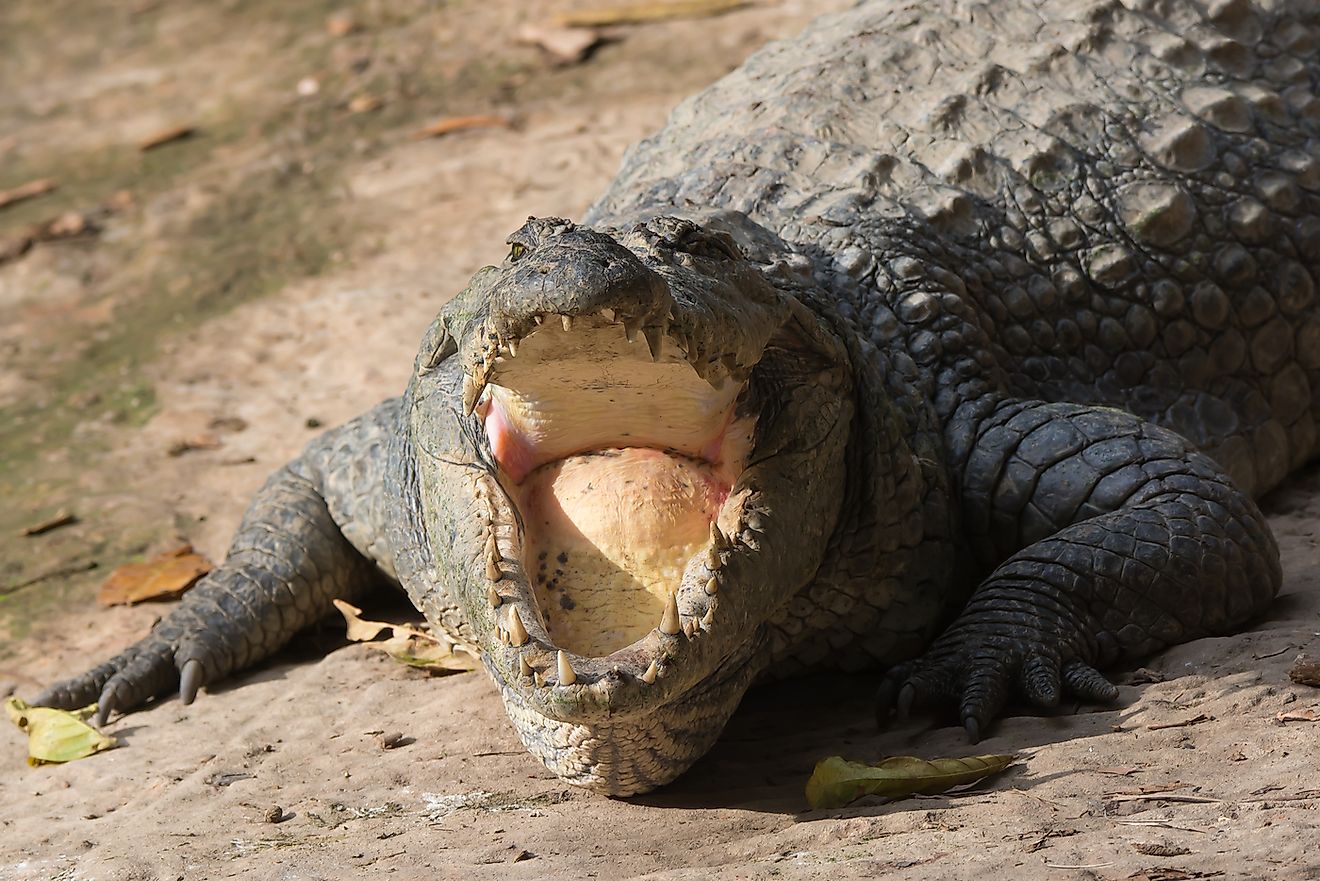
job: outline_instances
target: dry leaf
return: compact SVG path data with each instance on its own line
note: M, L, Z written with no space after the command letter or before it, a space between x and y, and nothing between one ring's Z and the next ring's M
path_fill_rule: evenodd
M8 190L0 190L0 208L36 197L54 190L59 186L54 179L44 178L30 181Z
M571 11L560 14L553 19L554 24L563 27L595 27L626 24L637 24L683 18L711 17L750 5L749 0L654 0L654 2L643 2L607 7Z
M472 115L445 118L426 126L414 133L413 138L418 139L440 137L455 132L469 129L499 127L506 128L510 127L510 121L504 117L493 115Z
M139 141L138 145L139 151L146 152L170 143L192 137L196 132L195 126L185 124L181 125L170 126L153 132Z
M917 794L930 795L941 793L957 786L973 783L1005 769L1014 760L1012 755L985 755L965 758L942 758L929 761L909 756L890 757L875 765L847 761L836 755L818 762L806 786L807 802L813 809L842 807L865 795L879 795L895 799Z
M76 712L43 707L33 707L15 696L5 700L5 708L11 720L28 735L28 764L33 766L49 763L60 763L82 758L116 746L115 738L101 733L86 722L97 710L95 703Z
M339 12L329 17L326 22L326 30L329 35L338 38L346 37L362 30L360 23L348 12Z
M596 29L526 23L518 30L517 37L519 42L538 46L546 51L560 64L571 64L580 62L586 58L590 51L602 42L602 36Z
M349 101L347 108L351 114L359 114L371 112L383 106L385 102L380 97L368 94L364 94L356 96Z
M224 444L213 434L199 434L175 441L167 450L167 454L172 457L178 457L193 451L206 451L220 449Z
M346 635L349 640L357 642L371 642L374 648L382 650L401 663L437 671L462 672L478 669L480 665L479 652L474 648L454 642L443 635L407 625L366 620L361 617L361 610L342 600L332 601L346 621ZM391 637L379 642L372 642L387 630Z
M1315 722L1320 721L1320 713L1318 713L1316 708L1308 708L1303 710L1281 712L1276 715L1276 720L1281 723L1292 722Z
M154 132L141 140L138 145L139 150L145 152L167 144L193 136L197 131L194 125L185 124L172 126Z
M97 591L97 601L103 605L133 604L139 602L177 599L215 566L204 557L195 553L190 545L185 544L159 555L146 563L129 563L115 569Z

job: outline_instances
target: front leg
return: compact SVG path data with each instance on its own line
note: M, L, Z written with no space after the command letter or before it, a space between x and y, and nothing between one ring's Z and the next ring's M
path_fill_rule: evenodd
M1003 559L975 592L961 615L921 658L892 670L881 687L878 712L886 716L896 700L901 716L916 702L955 705L972 741L1001 710L1014 689L1039 706L1055 706L1066 691L1086 699L1111 701L1118 692L1096 669L1143 656L1170 645L1235 629L1267 606L1282 581L1277 547L1256 504L1231 484L1222 469L1176 434L1117 410L1064 404L1007 402L976 433L963 472L964 507L974 547L983 559Z
M178 688L183 703L190 703L202 685L220 680L272 654L302 630L333 611L333 599L355 599L392 568L391 560L381 559L379 501L388 434L397 420L398 402L392 401L312 442L301 456L272 475L247 510L223 564L206 576L146 637L93 670L51 686L33 701L37 705L70 708L99 703L98 723L104 723L112 711L126 711Z

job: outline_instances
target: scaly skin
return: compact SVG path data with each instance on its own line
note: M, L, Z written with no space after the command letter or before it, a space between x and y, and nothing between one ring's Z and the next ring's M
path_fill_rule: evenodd
M1319 14L1308 1L1121 4L1054 0L1019 4L933 0L924 4L870 3L820 21L798 40L770 46L725 80L678 108L666 129L631 152L618 179L581 226L536 220L515 235L512 259L481 272L430 329L407 395L320 439L261 491L225 563L139 646L39 698L65 707L102 695L103 712L128 709L181 683L183 697L273 650L340 596L355 596L384 574L398 580L429 619L479 646L524 742L564 779L620 796L670 781L710 746L751 681L820 666L888 666L880 691L881 715L922 702L955 711L974 740L1014 692L1047 707L1066 694L1109 701L1116 691L1097 670L1175 643L1238 628L1269 603L1281 580L1276 547L1253 500L1315 454L1320 324L1313 285L1320 266ZM588 321L604 309L674 347L715 381L749 381L739 410L756 416L756 445L712 551L687 565L671 616L637 645L602 660L556 652L522 570L522 528L482 425L481 387L548 316Z

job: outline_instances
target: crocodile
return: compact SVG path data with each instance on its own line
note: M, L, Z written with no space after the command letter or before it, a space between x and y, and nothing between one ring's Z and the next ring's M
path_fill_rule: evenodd
M794 40L769 44L723 80L677 107L664 129L628 152L618 176L581 222L534 217L508 239L508 257L479 271L428 328L405 394L322 436L271 477L252 502L226 559L140 642L95 669L48 689L38 701L67 708L98 699L101 720L177 690L187 704L202 688L268 656L299 630L383 584L400 584L427 620L477 650L524 745L563 780L618 797L671 782L710 748L750 685L813 669L876 670L878 717L925 707L959 721L974 742L1013 701L1053 708L1066 698L1111 703L1118 692L1101 671L1187 640L1240 629L1269 605L1283 580L1276 543L1254 500L1315 455L1320 384L1320 98L1320 10L1308 0L922 0L878 0L820 19Z

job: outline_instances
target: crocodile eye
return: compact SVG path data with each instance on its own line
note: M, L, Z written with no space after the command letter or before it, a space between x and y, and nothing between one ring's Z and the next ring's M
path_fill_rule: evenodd
M510 262L516 262L524 256L527 250L525 246L519 243L512 243L509 255Z

